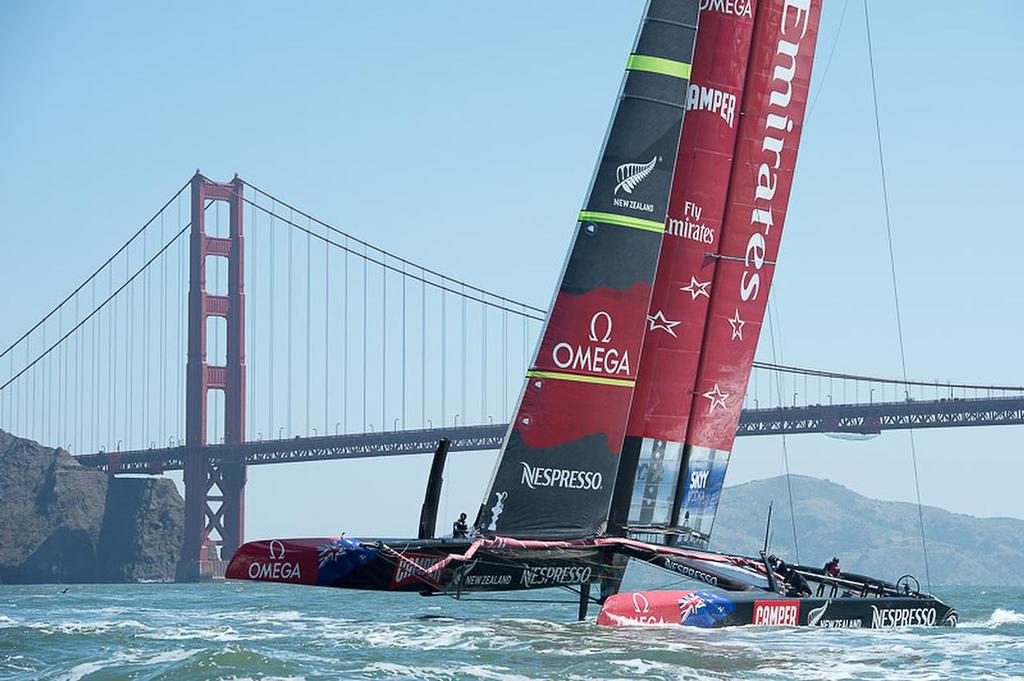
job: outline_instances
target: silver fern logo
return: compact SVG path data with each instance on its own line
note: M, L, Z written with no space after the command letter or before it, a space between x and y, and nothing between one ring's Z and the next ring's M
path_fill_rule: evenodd
M627 194L631 194L633 190L645 179L652 173L656 166L658 159L656 156L646 163L626 163L618 166L616 170L616 176L617 184L614 189L613 194L618 194L620 189Z
M808 612L807 623L808 625L813 627L818 626L825 614L828 607L832 600L828 600L821 607L812 609Z

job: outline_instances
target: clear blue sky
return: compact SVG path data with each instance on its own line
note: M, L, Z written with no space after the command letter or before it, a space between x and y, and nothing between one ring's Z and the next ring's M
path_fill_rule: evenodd
M595 160L643 4L639 1L533 0L506 5L460 2L310 3L299 9L279 3L7 2L0 4L0 282L0 341L6 345L101 262L196 169L225 180L235 171L366 239L466 280L541 306L547 305ZM1012 0L965 2L873 2L872 23L909 369L913 377L1024 384L1020 345L1024 219L1016 204L1024 144L1017 130L1022 94L1024 6ZM808 119L774 293L786 363L880 375L899 375L899 359L875 147L862 3L850 2L828 76L822 81L844 0L826 0ZM249 536L335 532L407 533L413 530L428 461L421 459L254 468L249 482ZM1024 517L1018 482L1024 477L1020 427L919 432L924 501L965 513ZM847 443L811 435L788 440L792 471L834 479L872 497L912 499L907 435L889 433L867 443ZM493 456L467 454L454 457L446 496L449 514L477 507ZM780 473L781 447L776 439L739 440L729 483ZM379 489L393 491L394 505L381 506Z

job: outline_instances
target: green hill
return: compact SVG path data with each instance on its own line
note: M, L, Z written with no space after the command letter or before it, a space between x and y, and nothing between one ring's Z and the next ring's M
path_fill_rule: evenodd
M801 563L818 567L834 555L839 557L844 571L857 572L892 580L909 572L925 583L917 507L911 503L878 501L864 497L835 482L793 475L792 482ZM932 584L948 585L1024 586L1024 520L1009 518L980 518L926 506L923 511ZM766 511L770 500L774 500L772 551L788 560L795 560L785 476L728 487L723 492L719 513L713 532L713 549L756 554L763 544Z

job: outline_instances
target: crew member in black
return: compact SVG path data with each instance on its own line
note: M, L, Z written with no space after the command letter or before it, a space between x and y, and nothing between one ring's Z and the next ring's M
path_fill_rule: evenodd
M453 538L466 538L468 535L468 526L466 521L467 517L463 511L453 525Z
M769 557L769 563L775 573L782 577L783 581L784 595L797 597L810 596L812 592L805 578L798 572L789 566L782 560L773 555Z
M787 587L787 595L801 597L806 596L810 596L812 592L806 579L798 572L795 569L787 567L787 572L785 575L785 583Z

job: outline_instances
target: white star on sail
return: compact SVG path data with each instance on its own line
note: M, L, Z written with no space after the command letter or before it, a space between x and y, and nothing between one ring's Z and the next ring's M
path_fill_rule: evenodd
M706 297L710 298L708 288L712 281L702 282L697 281L696 278L691 276L691 283L686 287L684 287L679 290L690 293L693 300L702 295Z
M666 331L674 337L677 337L673 327L680 325L681 321L670 321L665 317L663 312L659 310L655 315L648 315L647 318L650 324L649 330L653 331L659 329Z
M732 328L731 340L736 340L737 338L742 341L743 339L743 328L746 322L740 318L739 313L737 308L733 318L727 320Z
M726 402L729 396L730 395L721 391L717 383L716 383L710 391L702 394L702 396L710 400L709 411L712 415L717 405L726 409Z

